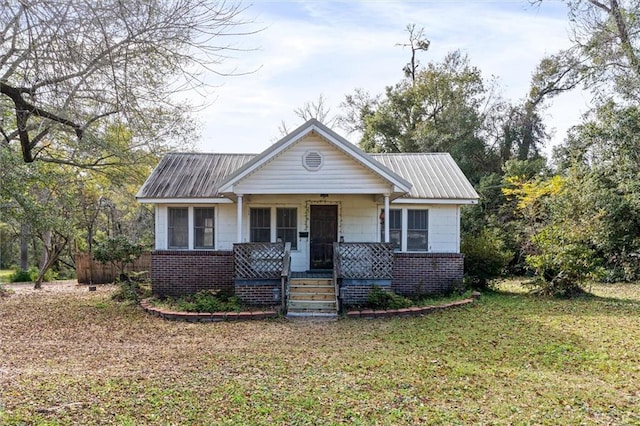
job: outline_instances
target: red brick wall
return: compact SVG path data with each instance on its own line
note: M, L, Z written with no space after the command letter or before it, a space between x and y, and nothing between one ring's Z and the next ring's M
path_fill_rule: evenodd
M456 253L396 253L393 272L392 291L407 296L430 294L447 294L462 285L464 255Z
M208 289L222 290L230 292L234 292L233 279L233 251L179 251L163 250L153 252L151 265L152 289L154 294L162 297L167 296L177 296L194 293L201 290Z
M238 298L249 305L258 306L272 306L281 304L280 293L281 284L280 280L269 280L267 281L261 281L254 283L239 282L235 284L235 293Z

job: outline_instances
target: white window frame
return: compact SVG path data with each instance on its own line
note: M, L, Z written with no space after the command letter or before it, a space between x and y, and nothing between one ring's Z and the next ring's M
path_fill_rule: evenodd
M253 204L248 206L247 215L247 224L245 228L246 235L248 235L248 240L251 241L251 209L270 209L270 242L277 242L277 209L296 209L296 230L294 236L295 240L299 239L300 221L300 212L301 210L299 205L275 205ZM297 252L302 250L302 246L298 240L296 244L297 248L291 250Z
M390 206L390 210L401 210L401 245L400 252L417 253L421 253L430 252L431 226L431 218L430 209L427 207L407 207L395 205ZM408 250L408 210L416 210L427 211L427 246L425 250ZM384 242L383 235L384 229L384 225L378 221L378 237L382 243ZM385 206L378 206L378 211L383 210Z

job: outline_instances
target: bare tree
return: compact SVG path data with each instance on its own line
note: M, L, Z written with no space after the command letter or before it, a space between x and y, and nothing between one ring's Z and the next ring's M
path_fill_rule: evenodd
M424 28L416 29L415 24L407 24L406 30L409 34L409 43L399 43L396 45L403 47L409 47L411 50L411 58L409 63L407 63L403 69L406 77L411 79L411 81L415 83L416 77L416 73L420 65L419 61L415 58L418 51L427 51L430 46L430 41L424 35Z
M308 101L301 107L294 109L294 114L304 122L314 118L331 128L333 128L337 123L338 119L335 115L331 115L331 108L327 105L327 101L323 94L320 94L317 101ZM286 136L290 131L284 120L282 120L278 128L279 132L282 136Z
M18 141L23 160L30 163L38 157L44 160L59 161L97 143L95 135L110 125L123 123L130 128L143 128L148 136L145 143L153 143L162 132L171 132L183 122L189 106L174 100L177 92L203 86L203 72L225 75L238 73L235 69L224 69L221 65L231 52L239 50L232 45L233 37L250 33L244 30L250 22L239 19L243 9L240 5L208 0L160 0L138 1L105 0L0 0L0 140L7 146Z

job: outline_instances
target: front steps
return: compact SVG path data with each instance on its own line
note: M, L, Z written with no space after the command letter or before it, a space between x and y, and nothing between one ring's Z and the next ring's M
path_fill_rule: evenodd
M334 285L332 278L292 278L290 281L290 290L287 305L287 317L318 317L333 318L337 317L338 309Z

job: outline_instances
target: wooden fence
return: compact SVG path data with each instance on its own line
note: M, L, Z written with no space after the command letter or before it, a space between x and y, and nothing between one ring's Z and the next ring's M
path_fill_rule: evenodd
M93 259L89 253L76 253L75 258L76 270L78 283L87 284L94 284L111 283L118 277L118 270L109 263L105 264ZM141 257L126 267L126 272L148 272L150 275L151 267L151 253L143 253Z

